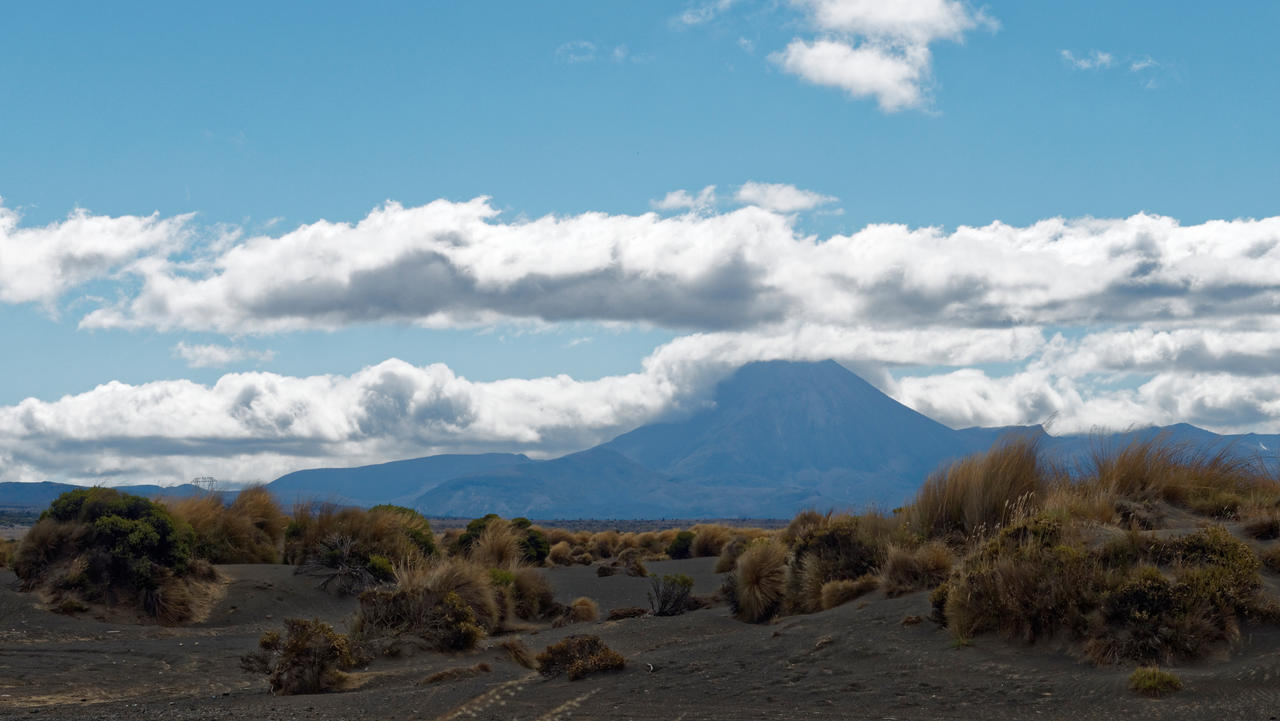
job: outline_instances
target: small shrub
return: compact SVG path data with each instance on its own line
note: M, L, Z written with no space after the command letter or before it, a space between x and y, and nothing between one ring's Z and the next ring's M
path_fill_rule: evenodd
M353 650L347 638L335 632L329 624L317 620L287 619L285 623L286 636L282 639L279 633L267 632L260 638L258 651L241 657L241 668L248 672L267 675L271 693L284 695L321 693L339 688L345 679L344 672L353 668L363 660Z
M849 602L877 589L880 583L876 575L868 574L856 579L843 579L826 582L821 588L820 597L821 601L820 606L821 610L829 610Z
M788 584L789 573L786 548L780 543L772 541L754 543L738 559L734 574L729 577L726 590L731 609L739 619L757 624L770 620L780 612Z
M456 667L447 669L431 674L416 685L426 685L475 677L492 671L490 665L482 662L471 666Z
M669 616L678 615L690 610L693 579L684 574L669 574L651 580L651 587L648 593L648 598L650 606L655 616Z
M692 531L679 531L675 536L667 547L665 553L672 559L686 559L691 557L692 549L692 545L695 535Z
M1159 697L1183 689L1183 684L1179 677L1172 673L1153 666L1144 666L1134 670L1130 676L1128 682L1129 688L1136 693L1151 697Z
M548 646L544 652L538 655L537 660L540 671L544 676L555 677L565 673L570 681L577 680L591 674L605 671L622 670L625 666L625 660L622 655L608 648L597 635L572 635L557 643Z
M420 553L425 557L430 557L438 553L438 547L429 522L422 514L415 510L407 507L389 504L382 504L371 507L368 512L375 514L382 513L394 514L400 517L402 523L401 530L417 547Z
M12 566L14 556L19 542L15 540L0 540L0 568L7 568Z
M596 573L597 577L610 577L616 575L619 569L613 565L603 564L596 567Z

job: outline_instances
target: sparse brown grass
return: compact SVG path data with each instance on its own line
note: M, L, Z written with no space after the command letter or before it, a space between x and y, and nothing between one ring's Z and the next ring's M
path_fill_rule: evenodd
M877 589L880 584L879 578L872 574L867 574L857 579L843 579L830 581L822 585L820 593L820 605L822 610L829 610L849 602Z
M760 623L770 620L780 612L788 585L789 571L787 564L788 551L782 543L774 541L759 541L748 547L739 557L732 578L732 593L730 604L736 616L742 620L753 623Z
M499 646L507 652L512 661L525 668L532 670L537 670L537 661L531 649L520 638L512 638L500 642Z
M470 678L491 672L491 668L488 663L481 662L471 666L463 666L450 668L431 674L417 684L419 686Z
M952 551L947 545L937 541L925 543L913 550L895 546L889 547L885 563L881 572L882 588L887 596L892 597L921 590L932 589L944 581L950 573L954 558Z

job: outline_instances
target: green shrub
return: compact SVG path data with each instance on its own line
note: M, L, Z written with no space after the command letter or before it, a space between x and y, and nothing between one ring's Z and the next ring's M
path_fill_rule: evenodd
M1183 689L1183 683L1176 675L1153 666L1135 668L1129 678L1128 685L1131 690L1142 695L1153 697L1158 697Z
M692 531L679 531L666 549L666 554L673 559L686 559L691 557L693 542L696 536Z
M690 610L693 579L684 574L671 574L651 579L651 587L647 594L650 606L655 616L669 616L678 615Z
M538 655L537 660L540 671L544 676L553 677L566 674L570 680L577 680L593 673L615 670L622 670L625 666L625 660L622 655L608 648L597 635L572 635L559 642L548 646L544 652Z
M321 693L339 688L345 679L344 671L352 669L362 661L345 636L336 633L330 625L319 620L287 619L285 623L286 636L282 639L278 632L267 632L259 639L259 650L241 657L241 668L248 672L267 675L271 693L284 695Z
M162 505L108 488L97 487L68 491L57 498L24 537L12 564L26 591L44 587L60 597L68 593L82 601L133 604L165 623L179 622L191 616L191 598L184 580L194 569L206 573L207 564L199 568L193 559L194 534L188 525L173 517Z

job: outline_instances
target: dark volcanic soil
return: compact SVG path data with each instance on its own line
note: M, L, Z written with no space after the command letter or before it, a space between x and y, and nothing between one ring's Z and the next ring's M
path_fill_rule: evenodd
M373 662L355 674L355 690L317 696L272 697L261 679L239 671L238 656L253 649L260 633L289 617L320 617L343 629L355 603L316 591L313 579L295 576L289 566L225 566L227 593L202 623L178 628L110 623L85 615L72 618L39 609L32 595L19 593L12 573L0 570L0 718L9 719L454 719L533 720L568 719L933 719L1113 718L1270 719L1280 712L1280 630L1245 627L1243 640L1227 658L1176 668L1187 688L1160 701L1137 697L1124 688L1131 667L1094 668L1057 647L1023 645L982 636L971 647L954 648L949 635L929 622L903 626L904 617L929 615L927 593L889 600L877 593L831 611L757 626L735 622L723 606L668 618L649 617L526 631L519 635L535 652L570 633L596 633L628 659L627 670L574 681L545 679L515 664L488 638L477 651L455 656L426 652ZM647 580L620 576L597 578L590 567L547 570L562 603L583 595L597 599L603 615L614 606L646 606ZM712 558L647 564L654 574L681 572L695 577L695 594L711 593L719 586ZM486 661L493 670L476 678L418 686L431 672Z

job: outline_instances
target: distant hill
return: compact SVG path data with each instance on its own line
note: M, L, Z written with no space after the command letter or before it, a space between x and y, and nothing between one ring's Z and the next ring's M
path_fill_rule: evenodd
M351 468L327 468L303 470L287 474L268 484L268 488L282 501L311 500L365 506L389 503L408 505L424 492L449 479L482 473L498 468L531 462L529 458L521 454L490 453L486 454L446 454Z
M1264 456L1275 467L1280 435L1223 436L1186 424L1106 435L1050 436L1039 426L951 429L899 403L835 362L801 363L777 361L748 364L717 385L710 406L686 418L639 427L595 448L551 460L535 461L519 454L440 455L352 468L310 469L287 474L267 485L284 504L308 499L363 506L390 503L413 506L428 515L474 517L490 512L545 518L616 518L787 517L804 508L857 508L872 504L890 508L908 501L928 473L950 460L985 449L1010 432L1040 434L1042 448L1051 457L1069 465L1086 463L1096 449L1165 434L1173 441L1245 456ZM42 507L72 485L0 483L0 507ZM150 496L199 493L195 487L140 486L125 490Z
M0 508L42 509L46 507L61 494L82 487L77 485L49 482L0 482ZM149 498L181 498L206 493L202 488L189 484L177 486L139 485L116 487L120 491Z

